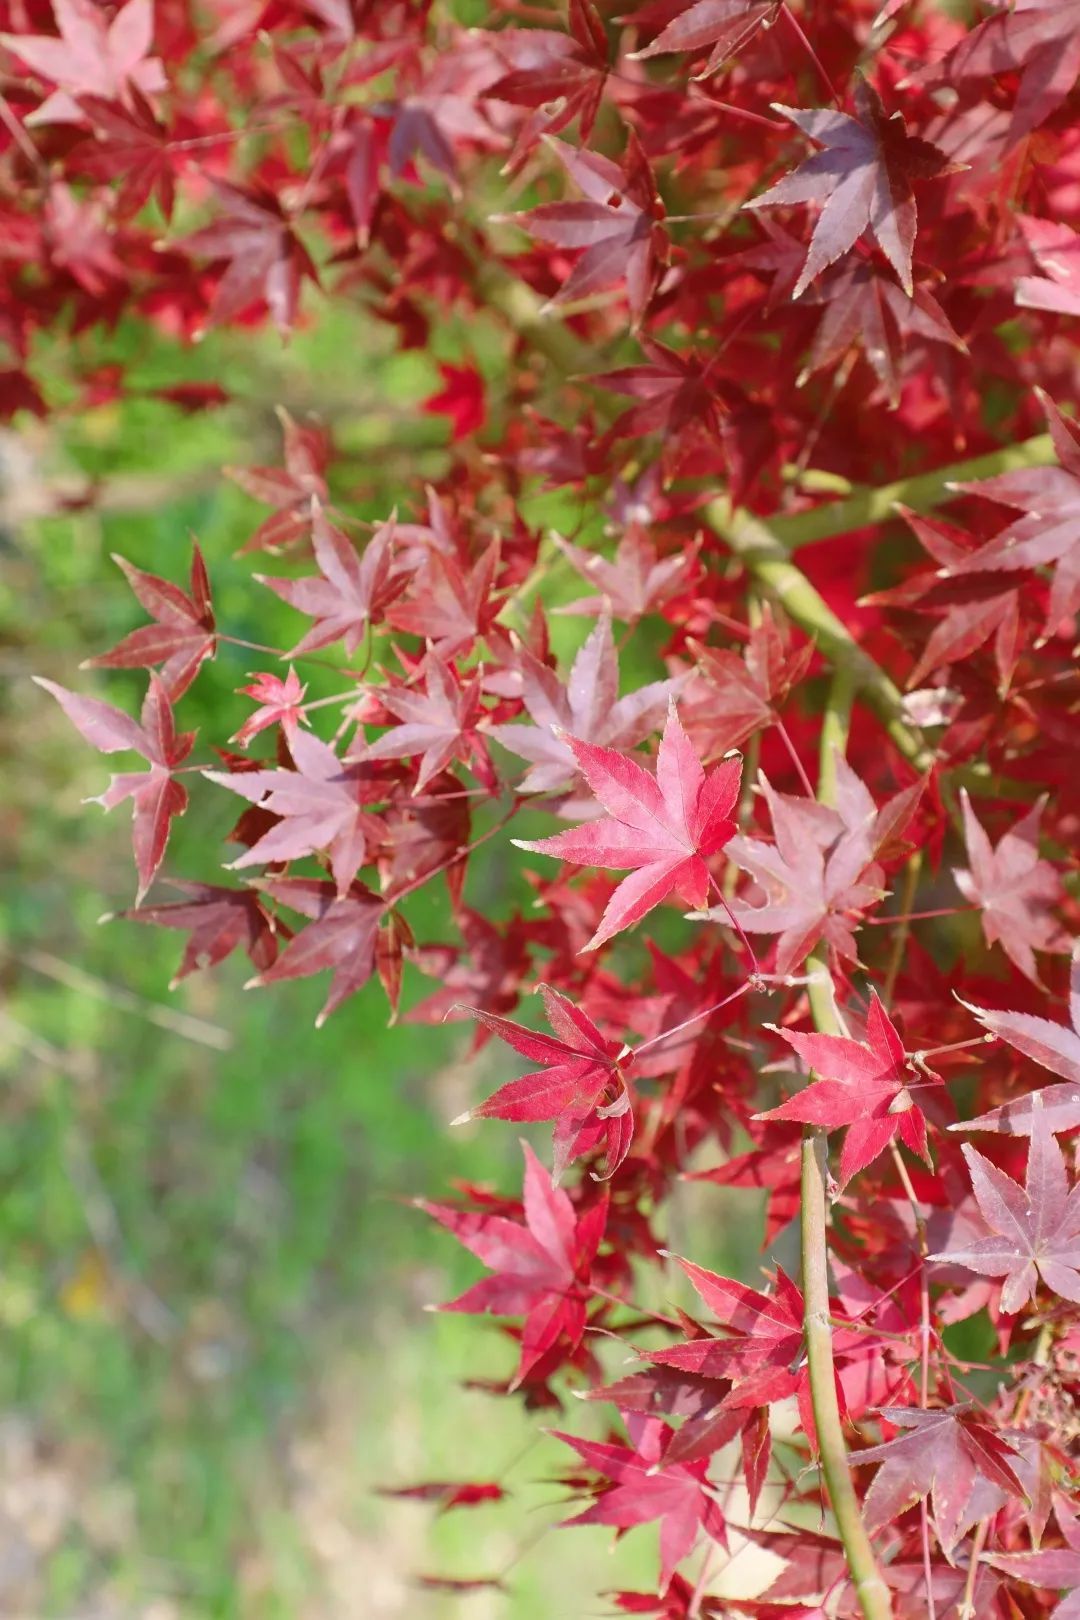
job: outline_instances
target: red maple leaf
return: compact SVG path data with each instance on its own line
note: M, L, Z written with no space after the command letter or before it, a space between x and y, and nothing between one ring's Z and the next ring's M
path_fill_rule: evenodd
M264 520L242 550L276 550L302 537L311 528L318 504L329 497L325 476L330 446L325 434L316 424L298 425L284 408L278 407L277 414L282 427L284 466L225 467L225 473L249 495L275 509L271 516Z
M319 1029L342 1002L362 988L375 972L379 925L387 904L364 886L354 882L346 895L339 895L333 883L307 879L286 878L258 880L256 887L282 905L312 920L295 934L283 952L244 987L252 988L332 971L332 980L327 998L314 1023Z
M499 542L494 540L469 567L455 553L432 544L424 547L424 561L414 569L407 595L394 601L386 615L392 628L426 638L441 657L449 658L464 651L491 625L502 607L502 597L492 589L499 560Z
M1033 1295L1039 1279L1061 1297L1080 1304L1080 1184L1069 1189L1064 1156L1038 1102L1033 1100L1026 1178L1023 1187L967 1143L962 1148L970 1172L975 1199L991 1235L929 1257L965 1267L984 1276L1004 1277L1000 1308L1009 1315L1019 1311Z
M110 704L69 691L51 680L34 676L36 683L51 693L79 732L98 750L107 754L131 750L148 761L149 771L114 774L105 793L87 802L99 803L107 810L131 798L133 813L133 846L139 880L136 900L141 902L164 858L172 820L187 809L188 790L172 774L190 754L196 733L177 733L169 694L161 678L152 673L139 723Z
M1074 1544L1068 1547L1043 1549L1038 1551L1012 1554L984 1553L986 1561L1012 1579L1066 1594L1053 1611L1051 1620L1080 1620L1080 1546Z
M639 920L674 891L694 907L704 904L711 882L707 859L725 847L736 829L731 816L738 799L742 765L740 758L722 762L706 774L671 702L654 775L625 755L568 736L567 740L582 774L607 816L538 841L513 840L519 847L583 865L632 871L614 890L599 926L585 949L590 951Z
M558 608L559 613L594 616L606 613L629 624L635 624L647 614L660 612L668 602L686 588L697 570L700 541L661 557L638 523L633 523L619 541L614 558L609 561L600 554L579 548L558 535L553 536L559 549L580 575L601 591L600 595L577 599Z
M230 772L206 771L202 774L280 819L232 864L231 869L294 860L325 851L340 899L346 895L359 869L370 859L369 846L381 829L378 820L365 806L386 796L386 783L367 766L344 763L329 745L310 732L295 730L288 744L296 769L255 769Z
M226 266L214 293L207 316L208 324L227 324L254 306L264 302L280 332L288 333L294 325L302 280L306 277L318 283L316 268L277 196L266 187L243 187L219 179L213 182L221 212L211 223L184 238L180 245L186 254Z
M871 1462L882 1463L862 1504L867 1530L879 1530L925 1497L931 1497L936 1533L947 1556L973 1523L1002 1507L1010 1495L1027 1502L1027 1493L1015 1469L1021 1459L999 1434L958 1405L942 1410L922 1410L911 1407L885 1407L880 1413L891 1425L909 1431L888 1442L850 1454L855 1466Z
M666 238L662 227L663 209L649 163L635 135L631 130L622 168L599 153L575 150L551 136L547 139L585 199L544 204L525 214L513 216L531 236L560 249L583 250L578 261L550 303L553 307L625 283L627 298L635 326L640 323L653 292L666 254Z
M437 1511L440 1515L457 1508L480 1506L503 1500L506 1494L502 1486L493 1482L471 1482L429 1481L424 1483L405 1487L379 1488L378 1494L383 1497L402 1500L412 1500L435 1504Z
M776 1030L819 1078L779 1106L755 1117L796 1121L828 1129L848 1127L840 1162L841 1185L868 1166L896 1136L929 1163L925 1117L912 1096L912 1089L937 1079L908 1055L876 992L872 992L868 1014L866 1043L839 1036Z
M708 1458L692 1463L667 1463L664 1455L674 1435L670 1427L657 1418L630 1413L625 1421L632 1446L585 1440L556 1430L551 1433L570 1447L592 1469L612 1482L591 1504L564 1524L605 1524L623 1530L642 1523L660 1520L660 1588L666 1590L679 1563L691 1552L701 1530L722 1545L727 1545L724 1517L707 1477Z
M351 541L326 518L317 495L310 495L309 500L313 550L320 574L292 579L255 574L255 578L295 609L316 621L286 656L297 657L341 640L350 659L389 604L405 587L408 578L391 574L395 526L394 519L377 527L360 555Z
M771 814L775 844L745 835L733 837L726 849L730 858L753 877L766 896L765 904L751 904L741 897L728 903L747 933L776 933L775 972L790 974L822 938L842 959L856 960L852 917L882 898L883 873L875 858L887 841L898 835L911 814L921 791L920 785L902 790L878 810L866 788L844 761L838 760L839 800L835 811L812 800L777 793L762 775L761 792ZM727 913L709 912L718 919Z
M717 755L742 744L751 736L778 720L778 708L805 674L814 655L813 643L793 648L787 622L765 602L759 622L750 629L747 644L741 652L712 648L692 640L688 644L706 681L705 696L694 711L708 735L708 753Z
M980 908L983 931L988 944L999 943L1026 978L1040 984L1034 950L1058 952L1069 947L1066 934L1049 908L1065 898L1059 874L1051 863L1039 857L1038 841L1040 819L1047 800L1045 795L993 846L975 815L966 790L961 789L963 822L970 869L954 869L955 879L963 897Z
M497 49L510 66L510 71L487 89L485 97L535 109L519 131L506 169L516 168L543 135L559 133L577 117L581 143L589 142L609 72L609 48L604 24L592 0L569 0L567 15L568 33L540 28L503 30L493 37Z
M1037 276L1022 276L1016 282L1015 299L1021 307L1075 316L1080 315L1080 234L1063 222L1018 213L1016 221L1041 273Z
M693 0L687 5L684 0L651 0L647 4L624 18L624 22L641 27L660 27L660 31L647 47L632 53L632 59L643 60L660 54L695 53L710 48L708 60L696 77L703 78L717 71L764 27L772 26L780 10L780 0Z
M176 179L182 151L170 143L168 130L159 123L151 106L135 87L129 88L128 105L85 94L79 96L78 109L91 124L94 136L78 153L81 170L94 179L118 182L115 194L118 214L125 218L136 215L154 197L166 221L171 220L175 203Z
M1060 465L1007 472L983 481L959 483L955 488L990 499L1025 513L981 548L954 565L953 573L1030 570L1050 566L1054 571L1044 628L1048 637L1080 609L1080 427L1064 418L1052 400L1040 391L1039 395Z
M554 1119L554 1175L557 1182L573 1159L604 1146L606 1154L605 1179L613 1175L629 1150L635 1128L632 1106L619 1061L623 1049L618 1042L606 1040L584 1011L545 984L539 987L554 1036L544 1035L476 1007L465 1008L490 1031L541 1068L502 1086L490 1097L454 1122L458 1124L477 1117L499 1118L519 1122Z
M112 102L126 102L134 89L148 95L165 90L166 82L162 61L149 55L153 37L153 0L128 0L110 20L92 0L51 0L59 37L0 33L0 41L34 73L57 87L26 119L27 125L83 121L77 98L90 95Z
M912 258L916 229L916 207L912 181L946 174L952 167L944 153L928 142L908 135L901 112L887 117L878 94L864 78L857 79L854 92L856 117L831 109L805 110L776 105L780 112L823 148L746 207L823 203L805 261L793 291L795 299L826 268L851 249L864 231L870 231L910 298L913 292Z
M300 682L292 665L284 680L270 671L249 676L253 684L238 689L238 693L252 698L259 705L230 740L245 748L256 735L273 725L280 724L287 739L293 735L299 725L307 723L303 708L306 686Z
M967 1002L962 1002L990 1034L1003 1040L1041 1066L1063 1077L1065 1083L1029 1093L951 1129L984 1129L1006 1134L1031 1135L1036 1107L1041 1110L1043 1120L1054 1131L1065 1131L1080 1125L1080 946L1074 947L1070 995L1071 1028L1031 1014L982 1008Z
M380 709L400 722L371 744L362 745L349 759L376 760L421 757L414 790L419 793L456 758L468 764L485 787L495 793L497 781L480 727L486 713L482 706L482 676L478 673L463 681L435 651L428 651L423 663L424 690L420 691L407 684L384 685L371 689Z
M529 768L517 786L519 792L553 792L567 789L579 779L577 761L563 732L596 745L622 749L637 745L660 724L670 699L681 683L677 680L656 681L619 698L619 665L609 617L601 618L577 654L565 683L524 645L518 645L516 657L522 680L522 699L534 725L494 724L487 733L503 746L529 762ZM575 801L574 814L581 810Z
M185 899L126 910L116 915L123 919L189 932L181 963L171 982L172 988L193 972L217 965L239 947L243 948L255 967L263 971L272 965L277 955L279 934L273 919L267 913L258 894L249 889L229 889L224 886L169 880L169 886L187 895Z
M476 433L483 427L486 417L485 390L483 375L474 367L440 363L438 368L443 384L442 388L422 402L426 414L445 416L448 420L451 428L451 442L455 443Z
M216 648L215 625L208 577L199 544L193 541L190 594L168 581L140 570L116 553L113 558L126 577L135 597L156 622L131 632L114 649L85 661L84 667L117 668L146 668L161 664L160 677L173 703L189 688L204 660L213 656Z
M417 1206L433 1216L494 1272L439 1310L524 1317L519 1365L511 1387L516 1387L543 1356L563 1339L571 1351L581 1344L588 1306L590 1269L606 1227L607 1196L590 1203L578 1217L567 1193L555 1185L529 1146L522 1142L525 1164L523 1195L524 1223L500 1214L458 1209L417 1199Z

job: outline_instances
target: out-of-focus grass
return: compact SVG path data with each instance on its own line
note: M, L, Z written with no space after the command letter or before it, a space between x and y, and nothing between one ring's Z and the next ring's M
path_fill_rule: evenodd
M339 443L372 463L351 503L356 514L381 517L443 464L436 426L415 411L438 381L430 358L396 354L360 313L337 310L284 350L265 337L212 337L196 351L123 328L80 364L125 360L139 388L214 377L237 395L228 408L188 416L150 397L60 414L19 475L41 485L79 469L104 481L136 475L153 483L151 503L136 511L80 510L21 522L5 535L0 607L5 683L0 729L4 774L0 1158L0 1423L16 1414L28 1503L0 1567L0 1608L23 1601L35 1615L75 1616L94 1602L107 1615L227 1617L538 1616L579 1611L583 1593L650 1571L649 1532L609 1557L607 1532L584 1529L553 1558L541 1530L557 1516L554 1489L533 1484L567 1460L531 1415L456 1385L457 1378L506 1375L513 1351L493 1327L421 1313L477 1275L476 1263L404 1203L409 1194L441 1195L454 1175L512 1185L519 1161L515 1133L493 1125L450 1135L445 1122L509 1072L510 1055L490 1050L466 1068L461 1027L386 1026L385 1000L374 985L314 1031L324 982L242 994L246 962L165 990L180 953L179 935L96 918L132 903L134 883L126 811L108 816L78 800L101 789L109 765L82 743L28 676L38 672L133 707L142 676L78 674L77 664L142 619L109 552L182 581L194 532L210 561L220 626L239 638L284 647L300 633L296 616L250 580L251 562L234 556L263 513L217 472L220 466L279 459L272 405L330 407ZM220 742L247 711L234 689L269 657L227 644L181 705L181 722ZM517 1505L434 1519L430 1508L375 1497L377 1483L501 1477L523 1490ZM168 870L208 878L238 805L208 789L176 831ZM489 845L469 880L472 904L501 909L529 895L505 839ZM464 1577L505 1573L512 1596L414 1590L409 1576L433 1569ZM179 1008L222 1032L228 1049L160 1027L159 1008ZM43 1528L32 1492L46 1475L69 1490ZM59 343L49 356L56 405L72 397ZM419 894L410 904L427 929L446 916L442 901ZM310 695L338 689L333 673L312 666ZM564 619L558 634L568 652L589 626Z

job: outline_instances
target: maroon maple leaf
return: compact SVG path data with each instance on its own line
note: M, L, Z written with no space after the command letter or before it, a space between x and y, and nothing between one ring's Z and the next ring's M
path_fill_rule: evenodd
M764 27L772 26L780 10L780 0L692 0L689 5L677 0L675 6L668 0L651 0L648 4L624 18L625 23L651 28L660 24L661 30L648 46L631 54L631 59L642 60L661 54L698 52L708 48L710 53L704 68L695 76L703 78L717 71Z
M599 926L585 949L590 951L639 920L674 891L694 907L704 904L711 882L707 859L721 850L734 835L735 824L731 817L738 799L742 765L741 759L723 761L706 774L685 732L672 701L658 754L655 776L630 757L568 736L567 740L583 777L607 814L599 819L539 841L513 840L519 847L583 865L632 871L614 890Z
M150 55L153 36L153 0L129 0L109 19L93 0L51 0L59 36L0 34L0 41L34 73L57 87L26 119L27 125L83 121L77 98L91 95L112 102L125 102L134 87L148 96L167 88L162 61Z
M429 651L423 662L424 688L422 692L404 683L370 689L380 708L400 722L371 744L363 744L350 759L373 760L421 757L414 792L419 793L456 758L468 764L490 793L497 790L497 781L480 727L487 713L482 706L482 676L478 673L463 681L435 651Z
M512 69L485 91L487 97L534 109L519 132L507 168L515 168L543 135L559 133L577 117L581 143L588 144L607 80L609 49L604 24L592 0L569 0L567 16L568 34L541 28L505 29L493 37L497 49Z
M517 1002L521 983L531 966L529 947L531 940L529 927L518 915L497 926L469 907L458 907L454 916L464 942L464 949L452 946L416 946L409 959L422 972L438 980L441 987L406 1012L403 1023L438 1023L450 1018L466 1016L463 999L496 1013L512 1010ZM478 1050L491 1036L481 1024L476 1031L473 1050Z
M170 143L168 130L157 121L153 109L136 88L130 86L127 105L86 94L79 96L78 109L91 124L95 138L78 151L80 169L94 179L117 182L115 194L118 214L126 218L134 216L154 197L167 221L172 219L176 188L176 173L182 159L181 152Z
M187 895L185 899L126 910L117 914L118 918L189 932L180 966L170 982L173 988L191 973L217 965L241 946L255 967L262 971L272 966L278 951L278 930L255 891L248 889L230 889L223 886L171 880L169 886Z
M317 496L310 496L312 542L319 575L290 579L257 574L253 576L293 608L317 621L286 656L296 657L343 640L346 655L351 658L374 623L378 623L386 607L404 589L408 578L390 574L395 528L394 519L377 527L360 556L352 542L326 518Z
M989 498L1026 514L955 566L953 573L1013 571L1051 567L1054 571L1044 629L1048 636L1080 609L1080 427L1066 420L1051 399L1040 391L1039 395L1060 466L1036 467L1008 472L986 480L957 484L957 489Z
M691 1552L701 1530L723 1546L727 1541L723 1514L707 1477L708 1459L690 1463L666 1463L665 1454L674 1432L659 1419L630 1413L625 1421L632 1446L590 1441L555 1430L552 1435L570 1446L586 1465L613 1482L591 1504L564 1524L605 1524L623 1530L642 1523L660 1520L660 1588L666 1590L679 1563Z
M332 971L332 980L327 998L314 1023L319 1029L342 1002L365 986L375 970L379 923L386 910L385 902L361 884L354 882L346 895L338 895L334 884L317 880L287 878L258 880L258 890L290 909L313 920L299 930L276 960L245 985L247 989Z
M230 740L246 748L254 737L272 725L279 724L287 739L291 738L299 725L308 723L302 707L307 687L300 682L292 666L284 679L273 673L261 673L250 676L252 684L238 689L238 693L254 699L259 705Z
M554 1036L544 1035L476 1007L465 1008L490 1031L541 1068L502 1086L489 1098L457 1119L456 1124L478 1117L500 1118L517 1122L554 1120L554 1175L557 1182L573 1159L604 1146L606 1153L605 1179L613 1175L629 1150L635 1126L632 1105L619 1062L622 1046L604 1038L585 1012L546 984L539 987Z
M988 944L999 943L1026 978L1039 985L1040 981L1034 954L1035 949L1056 952L1069 948L1067 936L1049 908L1065 899L1059 874L1051 863L1039 857L1039 825L1047 796L1040 799L994 848L973 811L966 790L961 790L964 831L970 869L954 869L955 879L963 897L980 908L983 931Z
M610 561L598 553L585 551L555 534L558 548L580 575L603 593L561 605L557 611L564 614L596 616L605 613L632 625L647 614L660 612L668 602L686 588L696 571L700 541L664 557L659 556L655 547L638 524L632 524L620 540L614 558Z
M329 745L310 732L295 730L288 743L296 769L256 769L228 772L206 771L202 774L280 819L231 865L231 869L293 860L325 851L340 899L345 896L358 871L369 858L369 844L379 831L379 821L365 806L386 796L386 783L367 766L345 764Z
M1029 1093L952 1129L984 1129L1006 1134L1031 1135L1035 1110L1039 1108L1046 1123L1054 1132L1080 1127L1080 946L1076 946L1072 957L1070 1005L1071 1028L1028 1013L986 1009L962 1001L985 1029L1043 1067L1064 1078L1065 1083Z
M720 381L709 362L693 352L680 353L644 336L640 342L649 362L595 375L590 381L636 402L618 418L612 430L613 435L622 437L661 433L675 437L690 427L715 437L721 434L723 410L720 394Z
M516 659L522 678L522 698L534 725L493 725L487 734L531 765L518 784L518 792L552 792L564 790L579 780L576 757L561 731L599 746L622 749L636 746L661 723L672 695L682 683L676 679L653 682L619 699L619 663L608 617L601 618L579 651L565 683L524 645L517 646Z
M582 1342L589 1299L589 1273L608 1219L606 1196L589 1205L578 1218L567 1193L555 1185L528 1145L522 1142L525 1164L523 1197L524 1223L493 1212L463 1210L417 1199L417 1206L433 1216L493 1272L439 1310L524 1317L520 1360L511 1388L517 1387L539 1360L562 1339L572 1351Z
M222 212L211 223L184 238L180 245L186 254L226 266L214 293L206 320L211 324L227 324L255 305L265 303L279 331L289 333L295 321L301 284L305 276L317 283L317 270L276 195L264 187L243 187L217 179L212 183Z
M1041 273L1037 276L1022 276L1016 281L1015 295L1017 304L1026 308L1075 316L1080 315L1080 234L1063 222L1018 213L1016 221Z
M872 991L867 1020L866 1043L839 1036L775 1029L819 1078L779 1106L754 1117L795 1121L828 1129L848 1127L840 1162L841 1185L870 1165L896 1136L929 1164L925 1118L911 1091L938 1079L910 1058L876 993Z
M908 135L900 112L887 117L878 94L864 78L858 78L854 90L856 117L831 109L808 110L777 106L777 110L823 148L746 207L823 203L804 264L793 291L795 299L826 268L851 249L864 231L870 231L909 296L913 294L912 257L916 231L916 207L912 181L944 174L952 168L944 153L930 143Z
M202 663L213 656L216 648L215 625L208 575L198 542L194 542L189 594L170 582L137 568L116 553L113 558L125 575L137 600L154 620L154 624L134 630L108 652L85 661L83 667L120 668L147 668L161 664L160 677L173 703L188 690Z
M253 498L275 508L242 549L276 550L302 537L312 526L317 504L329 496L325 476L330 447L326 436L317 425L298 425L284 408L278 407L277 414L283 430L284 467L257 466L243 468L232 466L225 468L226 474Z
M1027 1493L1015 1470L1020 1458L1001 1436L960 1405L941 1410L926 1410L910 1407L885 1407L880 1414L893 1426L908 1431L885 1443L852 1453L850 1460L856 1466L871 1462L882 1463L862 1503L866 1528L872 1532L892 1523L905 1511L927 1496L931 1499L937 1536L947 1557L972 1524L1000 1508L1010 1495L1027 1502Z
M585 199L544 204L525 214L513 216L531 236L558 248L583 251L575 266L550 303L553 307L624 283L635 327L640 322L653 293L666 252L666 238L661 224L663 209L649 163L632 130L622 168L597 152L577 151L551 136L547 139Z
M1024 1188L968 1144L962 1150L969 1167L975 1199L991 1235L932 1256L986 1276L1003 1277L1001 1310L1010 1315L1020 1310L1034 1294L1038 1279L1059 1296L1080 1304L1080 1183L1070 1191L1064 1157L1038 1101L1033 1100L1027 1168Z

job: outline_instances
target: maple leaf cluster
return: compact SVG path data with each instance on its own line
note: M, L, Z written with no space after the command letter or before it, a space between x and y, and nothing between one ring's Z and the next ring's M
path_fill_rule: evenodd
M5 230L0 419L47 413L38 333L145 322L190 345L212 327L297 329L347 299L403 350L438 343L440 388L423 405L441 435L438 477L398 486L281 409L281 462L223 469L251 501L252 605L294 622L279 656L263 652L215 738L183 730L187 694L232 638L198 541L185 584L118 558L134 597L130 630L86 667L145 673L139 719L85 687L40 678L78 733L99 753L135 756L97 802L131 807L136 902L120 918L186 935L176 979L247 956L257 988L318 976L327 988L319 1019L354 1017L359 1049L378 982L394 1018L470 1020L487 1072L464 1119L551 1128L550 1168L527 1143L520 1198L478 1186L420 1206L487 1270L445 1309L500 1319L480 1386L563 1418L565 1523L657 1528L656 1588L611 1595L619 1613L836 1620L1043 1620L1080 1615L1080 1178L1077 615L1080 610L1080 219L1080 8L1053 0L836 0L611 0L502 4L465 24L450 1L268 0L190 7L185 0L28 0L6 8L0 43L0 202ZM737 1278L672 1255L683 1182L764 1224L765 1272ZM387 1487L455 1513L512 1496L504 1481L440 1478ZM179 382L160 397L179 413L222 403L221 385ZM206 800L239 809L224 849L201 816ZM768 1554L769 1582L737 1584L746 1545ZM198 836L172 872L169 835L187 812ZM456 1594L503 1581L450 1573L421 1578ZM129 386L74 365L83 397ZM489 915L491 855L507 891Z

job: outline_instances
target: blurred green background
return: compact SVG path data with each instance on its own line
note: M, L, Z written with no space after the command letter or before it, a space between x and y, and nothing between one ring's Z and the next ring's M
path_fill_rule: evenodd
M109 553L183 582L194 532L207 552L220 626L236 637L283 647L298 638L298 617L249 577L267 562L234 555L266 513L221 474L222 465L280 462L279 402L299 420L317 407L342 451L351 511L380 518L447 466L446 423L416 408L440 387L437 358L454 358L457 334L448 326L441 355L394 354L393 337L358 310L324 308L287 348L267 334L215 334L187 349L140 326L67 346L59 336L37 356L55 414L18 424L2 440L0 619L4 679L0 835L4 872L0 1049L0 1612L9 1615L168 1620L181 1616L329 1620L601 1614L611 1609L592 1593L653 1575L653 1529L612 1550L606 1530L577 1530L554 1546L545 1532L562 1514L552 1476L568 1457L517 1404L463 1389L460 1379L505 1376L515 1357L497 1327L423 1311L478 1276L479 1265L406 1203L410 1196L444 1197L455 1175L513 1189L520 1162L515 1130L489 1124L449 1133L446 1122L511 1072L512 1054L490 1048L470 1062L464 1026L386 1028L386 1000L374 985L314 1031L325 979L243 995L246 960L166 989L183 947L181 935L98 918L134 902L128 814L79 804L102 790L110 764L87 748L29 676L40 673L135 709L143 676L78 672L80 662L144 620ZM181 705L181 722L220 744L249 710L235 688L272 659L226 643ZM166 870L209 880L238 804L207 789L177 828ZM378 1488L440 1479L497 1480L515 1493L510 1504L439 1516L430 1506L380 1497ZM468 882L476 908L501 911L527 894L505 838L487 845ZM184 380L223 382L232 397L226 407L187 414L153 395ZM426 938L451 938L441 886L410 903ZM502 1577L506 1590L444 1591L416 1583L423 1574ZM128 397L88 402L82 383L124 365ZM88 478L101 481L93 504L69 506ZM567 653L589 625L559 620ZM470 351L498 356L474 324ZM304 668L314 697L333 676ZM433 986L417 978L406 985L406 1005Z

